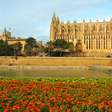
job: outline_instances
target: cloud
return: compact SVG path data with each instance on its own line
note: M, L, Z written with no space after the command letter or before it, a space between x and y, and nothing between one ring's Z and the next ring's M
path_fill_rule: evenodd
M107 17L112 14L110 11L112 10L112 0L0 0L0 29L2 29L1 25L2 26L7 25L7 27L12 27L10 28L15 29L14 31L15 35L20 36L18 35L23 35L27 37L33 35L38 37L38 35L46 35L41 37L43 38L41 39L47 38L49 35L49 29L52 15L55 10L57 16L59 16L62 20L66 21L69 20L71 21L88 18Z

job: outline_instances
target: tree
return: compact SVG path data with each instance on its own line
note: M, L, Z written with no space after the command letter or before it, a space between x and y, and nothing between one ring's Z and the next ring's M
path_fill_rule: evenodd
M17 43L16 43L12 45L13 47L14 52L14 56L21 55L22 55L22 51L21 53L22 48L22 44L19 42Z
M74 50L74 44L72 42L68 42L66 46L66 50L67 49L71 52L75 51Z
M26 55L32 56L33 54L33 50L36 45L37 44L36 39L32 38L34 37L30 37L26 39L26 43L25 47Z
M47 48L46 46L45 51L47 53L51 56L63 56L67 53L73 52L74 50L74 44L71 42L67 42L63 39L58 39L54 41L55 42L50 41L46 43Z
M65 40L61 39L57 39L54 43L55 48L59 48L66 49L67 42Z
M13 45L7 45L6 48L6 56L14 56L14 50Z
M12 45L8 45L7 41L0 40L0 56L13 56L13 46Z
M65 51L66 48L67 50L67 42L63 39L56 39L58 40L54 41L54 47L55 51L54 49L54 54L57 56L63 56Z
M40 50L40 46L39 45L35 45L35 47L33 47L32 51L32 55L35 56L37 56L39 54Z
M48 42L47 43L47 47L51 50L55 49L54 48L54 42L50 41Z
M31 37L30 37L26 39L26 43L33 48L34 46L35 48L36 43L37 43L35 38Z
M51 55L52 50L53 52L54 46L54 42L50 41L46 43L46 47L44 49L45 53L48 53L48 55Z
M8 46L7 42L6 42L2 40L0 40L0 55L2 56L3 55L7 55L6 52L7 54L6 50L7 46L6 48L7 44Z
M77 42L75 48L77 53L78 52L80 53L83 52L83 48L81 40L77 40L79 41Z

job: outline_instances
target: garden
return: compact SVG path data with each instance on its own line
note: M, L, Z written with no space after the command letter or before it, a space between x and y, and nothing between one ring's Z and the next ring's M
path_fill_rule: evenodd
M112 112L112 91L111 93L112 87L112 79L110 78L87 78L81 77L83 78L46 78L26 79L6 78L1 78L0 81L0 112Z

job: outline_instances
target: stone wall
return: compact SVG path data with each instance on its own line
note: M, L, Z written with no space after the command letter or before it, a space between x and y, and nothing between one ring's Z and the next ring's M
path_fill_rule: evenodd
M17 60L13 58L9 57L0 57L0 65L13 65L11 64L18 65L30 65L45 66L82 66L97 65L112 66L112 58L100 58L96 57L98 58L92 57L76 57L78 58L70 57L65 57L59 58L55 57L51 58L53 57L45 57L47 58L41 57L42 58L38 57L18 57L18 59Z

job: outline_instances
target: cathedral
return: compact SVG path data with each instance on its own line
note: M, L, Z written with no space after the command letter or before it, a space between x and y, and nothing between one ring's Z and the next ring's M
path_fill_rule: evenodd
M88 22L87 23L84 19L83 22L78 23L76 22L71 23L69 22L65 23L61 21L60 21L59 17L57 17L56 18L55 13L52 18L50 29L50 40L53 41L54 41L58 39L63 39L68 42L73 42L73 43L75 47L79 39L81 41L83 48L83 52L85 52L86 56L95 56L93 57L102 56L107 56L112 55L112 19L108 21L102 20L104 21L100 21L92 22L91 20Z
M0 40L7 41L8 44L11 45L19 43L21 43L22 47L21 52L24 53L24 49L26 42L26 40L25 39L17 38L19 39L12 37L11 32L7 31L7 29L5 27L3 34L0 35Z

